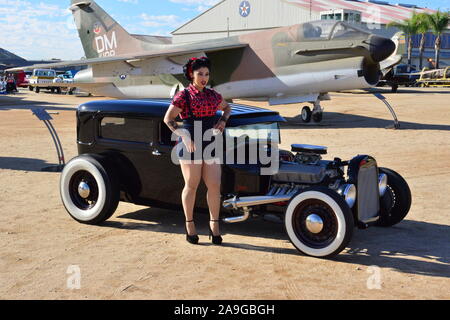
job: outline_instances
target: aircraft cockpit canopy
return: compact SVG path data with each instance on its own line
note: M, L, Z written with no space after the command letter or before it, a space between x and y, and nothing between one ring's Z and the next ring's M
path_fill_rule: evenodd
M305 23L300 25L300 29L298 35L299 41L328 40L340 39L357 38L366 38L370 35L370 31L365 30L361 27L347 23L339 21L316 21Z

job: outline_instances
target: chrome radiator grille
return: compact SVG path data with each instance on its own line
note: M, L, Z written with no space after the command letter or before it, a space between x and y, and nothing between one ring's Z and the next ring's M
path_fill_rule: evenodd
M369 166L362 166L359 171L358 176L357 189L358 217L361 222L366 223L374 221L378 219L380 207L379 198L378 180L377 169L376 165L371 165Z

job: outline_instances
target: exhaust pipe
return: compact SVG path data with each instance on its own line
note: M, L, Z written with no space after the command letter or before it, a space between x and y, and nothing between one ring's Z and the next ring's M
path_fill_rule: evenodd
M300 187L294 186L284 185L286 186L273 186L267 194L263 196L254 196L242 197L240 198L236 196L230 199L223 201L223 207L229 209L238 209L243 208L244 213L245 214L241 216L224 218L223 221L229 223L241 222L247 220L250 215L250 211L252 206L268 204L279 202L289 201L295 193L299 191Z

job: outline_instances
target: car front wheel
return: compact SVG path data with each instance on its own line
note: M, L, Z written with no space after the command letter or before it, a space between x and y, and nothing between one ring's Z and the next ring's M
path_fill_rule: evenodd
M407 215L410 209L412 201L411 191L406 181L396 172L390 169L384 168L380 168L380 173L383 173L387 175L387 187L383 196L381 197L380 202L381 211L380 218L377 224L378 226L389 227L401 222Z
M331 257L341 252L347 245L350 241L353 233L354 225L353 215L345 200L335 192L326 188L318 187L313 187L304 190L296 194L290 201L286 209L285 216L285 229L293 245L301 252L310 256L326 258Z
M99 224L105 221L113 215L118 205L120 193L116 176L113 173L106 165L106 159L100 156L82 155L69 161L62 172L60 180L60 193L63 204L70 216L78 222L86 224Z

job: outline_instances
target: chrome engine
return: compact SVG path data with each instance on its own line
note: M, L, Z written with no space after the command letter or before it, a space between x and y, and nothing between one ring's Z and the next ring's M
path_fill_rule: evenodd
M383 195L386 188L386 177L382 174L377 176L377 165L375 159L368 156L358 156L349 161L342 161L337 157L333 161L322 160L322 156L328 152L326 147L303 145L292 145L292 150L295 154L285 152L282 156L278 172L272 176L269 191L263 196L247 196L243 197L235 196L222 202L225 208L242 211L243 215L224 219L225 223L240 222L249 218L252 207L260 205L268 205L285 206L290 199L303 189L314 186L322 186L333 190L343 197L350 208L356 207L358 219L362 224L374 221L379 217L379 197ZM349 166L347 178L344 175L344 166Z

